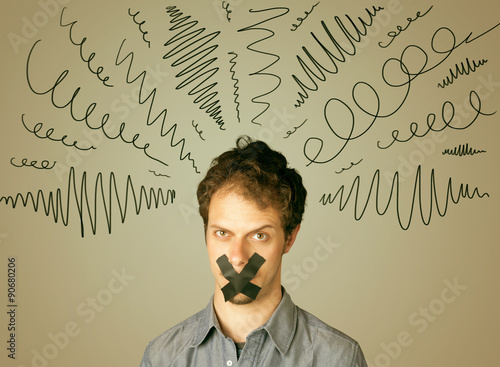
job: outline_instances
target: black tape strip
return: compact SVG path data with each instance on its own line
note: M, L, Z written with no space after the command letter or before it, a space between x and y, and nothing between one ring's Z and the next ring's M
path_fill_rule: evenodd
M219 257L216 262L221 270L222 275L230 282L221 289L223 293L226 302L239 293L242 293L246 295L250 298L255 299L261 288L258 286L250 282L254 278L258 271L265 261L263 257L256 253L254 253L240 273L237 273L229 261L226 255Z

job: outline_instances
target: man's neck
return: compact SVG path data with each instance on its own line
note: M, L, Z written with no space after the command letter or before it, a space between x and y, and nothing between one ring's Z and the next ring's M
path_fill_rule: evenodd
M216 289L214 297L214 306L217 317L223 333L237 343L245 342L246 337L249 333L267 322L278 306L282 298L281 287L260 298L260 297L248 304L241 305L237 305L230 302L225 302L221 291Z

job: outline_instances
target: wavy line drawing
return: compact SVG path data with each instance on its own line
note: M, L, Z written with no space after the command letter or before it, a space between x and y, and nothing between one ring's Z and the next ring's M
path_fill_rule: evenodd
M98 214L103 208L106 218L108 231L111 235L113 210L119 209L121 222L124 224L129 206L129 194L133 199L135 212L138 216L145 207L150 210L153 205L156 209L161 204L165 206L172 203L175 198L175 190L151 189L140 186L140 192L136 193L130 174L127 178L125 191L121 194L119 193L114 172L110 172L108 189L106 192L102 172L98 173L93 185L94 189L93 199L88 196L87 173L83 172L79 188L76 182L74 166L69 171L66 196L64 201L62 191L59 187L55 192L44 193L40 188L35 195L29 191L25 195L18 193L14 196L0 196L0 204L10 205L14 209L20 204L26 208L30 203L36 213L42 208L46 216L52 216L56 224L60 217L62 222L67 227L69 223L71 207L76 204L80 221L81 236L84 237L86 220L90 221L92 232L95 236L97 230ZM120 195L124 196L121 200Z
M304 125L307 121L307 119L306 119L298 126L294 127L294 130L289 130L286 132L286 136L283 137L283 139L287 139L288 138Z
M149 172L153 174L154 176L159 177L165 177L170 178L172 177L166 174L161 174L157 173L153 170L149 170Z
M195 124L193 119L192 121L192 125L194 128L196 132L199 136L201 139L201 140L205 141L205 138L202 136L203 132L202 130L198 130L198 128L199 124Z
M156 96L156 88L153 88L149 95L143 99L142 96L147 75L146 71L144 70L132 79L130 76L132 67L134 60L134 52L129 52L123 59L119 60L122 48L125 41L124 39L121 44L115 60L115 65L118 66L125 62L129 58L129 62L126 77L127 84L132 84L139 79L141 79L138 97L138 102L142 104L146 103L151 97L148 114L146 122L147 126L151 126L162 117L161 130L160 134L162 138L171 133L170 138L170 146L173 148L180 145L179 159L182 160L187 159L192 162L192 165L196 173L200 173L193 158L191 158L191 151L184 154L185 142L186 144L185 138L182 138L176 142L174 142L175 136L177 129L177 123L174 124L165 132L165 126L167 114L167 109L163 109L151 122L151 115Z
M283 16L291 10L285 7L275 7L266 9L256 10L250 9L249 12L254 13L268 12L278 10L278 15L273 15L266 19L244 28L239 29L238 32L257 31L264 31L269 34L248 45L246 48L250 51L267 56L270 56L275 60L257 71L250 73L249 76L269 76L277 79L277 84L275 87L264 93L256 96L251 99L253 103L266 105L264 109L254 117L252 118L251 122L258 125L262 125L256 120L270 108L270 103L266 101L261 101L260 99L272 93L280 87L281 83L281 78L277 75L270 72L264 72L270 68L280 60L279 55L263 51L252 47L271 38L276 34L268 28L258 27L262 24Z
M470 155L471 156L476 154L485 153L487 152L484 150L477 150L472 148L468 146L468 143L464 145L459 145L459 146L452 149L446 149L442 152L442 156L443 155L464 156Z
M219 84L216 82L206 85L209 80L216 75L219 70L216 66L206 70L212 64L216 62L218 58L214 56L210 59L205 59L219 47L217 44L209 45L221 32L217 31L204 35L206 28L191 29L197 26L198 21L194 20L189 21L191 16L186 16L175 6L168 6L166 11L171 18L170 23L173 24L168 31L175 31L180 30L163 45L166 46L171 46L178 42L175 46L162 57L166 60L181 53L176 60L170 66L177 67L186 63L190 63L181 71L174 76L177 78L186 77L181 83L176 86L177 91L193 83L198 83L188 93L189 96L197 95L193 102L197 104L201 103L199 109L204 110L217 124L220 130L225 130L220 100L212 100L218 96L218 91L211 91Z
M128 13L132 18L135 24L137 24L139 29L142 34L142 37L145 43L147 43L149 49L151 44L150 42L146 37L148 31L144 31L142 28L142 25L146 23L146 21L139 22L136 20L136 16L141 12L139 11L138 11L134 14L131 13L131 9L129 7L128 12Z
M238 56L239 55L232 51L227 53L230 55L235 55L228 61L232 64L229 71L231 72L231 78L234 82L233 86L234 88L233 94L234 96L234 100L233 100L236 106L237 119L239 123L241 122L240 117L240 110L239 108L240 104L238 100L239 96L238 89L239 91L238 82L239 84L239 79L235 77L236 73L235 74L234 68L237 64L235 60L236 60Z
M484 59L478 61L474 60L472 62L472 66L470 60L466 57L465 66L463 61L459 64L461 65L455 64L455 70L449 69L450 75L443 79L441 83L437 83L439 88L444 88L450 85L452 85L455 80L459 78L459 76L468 75L476 71L479 67L484 65L488 60Z
M314 71L298 54L296 57L301 69L304 71L305 77L312 85L307 85L295 75L291 76L299 87L298 98L293 105L297 108L304 104L309 97L308 91L312 92L320 90L317 81L325 82L327 78L326 74L338 74L339 70L338 63L345 63L347 60L346 55L353 56L357 55L357 49L355 43L360 43L364 37L368 35L368 28L374 24L374 19L380 11L384 9L383 7L377 7L373 6L371 9L365 8L368 20L358 17L360 25L356 25L352 18L346 14L345 17L350 24L347 28L338 15L333 18L343 36L352 49L350 50L334 37L332 32L323 20L321 23L322 27L332 44L329 49L321 42L315 34L311 32L311 36L327 56L330 61L331 67L329 68L321 64L314 57L308 49L303 45L302 49L305 55L313 65ZM350 30L352 27L354 31L352 35Z
M53 169L57 162L54 160L51 166L49 160L43 160L39 162L39 166L37 166L38 161L33 159L30 163L27 158L23 158L19 165L13 162L17 159L13 156L10 161L11 165L17 167L17 168L26 167L32 167L39 170L44 169L48 170Z
M390 206L392 199L396 200L396 208L397 218L400 226L403 230L407 230L410 226L412 219L415 206L418 206L423 224L429 225L434 211L433 206L435 205L437 213L442 217L446 215L450 199L454 204L458 204L461 198L467 198L472 199L476 196L481 199L485 196L489 197L488 193L480 194L477 187L470 193L469 185L461 183L456 198L453 192L453 185L452 178L449 178L446 193L446 197L443 210L440 206L437 192L434 169L431 170L430 179L430 198L422 198L422 183L421 166L418 166L416 173L412 199L408 217L407 223L403 223L401 216L400 199L399 173L396 171L393 177L391 188L385 208L380 211L379 204L381 199L379 190L380 184L380 170L376 170L373 176L366 200L360 212L358 206L362 200L360 197L360 189L361 179L359 175L354 179L348 194L344 201L344 194L345 188L343 184L334 195L330 194L323 194L319 201L322 205L333 204L338 197L339 199L339 211L343 211L351 199L354 191L354 219L358 221L362 218L368 206L371 197L374 196L376 212L380 215L384 215ZM427 219L424 215L423 202L430 203ZM415 203L417 195L419 200Z
M348 170L357 165L364 160L362 159L361 159L356 163L351 162L349 167L347 168L342 168L341 171L336 172L334 173L339 174L343 172Z

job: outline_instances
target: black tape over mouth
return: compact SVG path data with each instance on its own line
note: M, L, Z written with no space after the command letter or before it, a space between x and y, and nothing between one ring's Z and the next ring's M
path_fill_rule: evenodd
M263 257L256 253L254 253L240 273L237 273L229 261L226 255L220 256L216 261L223 275L229 282L221 289L224 295L225 301L226 302L235 296L239 293L244 294L250 298L255 300L261 288L258 286L250 282L254 278L258 271L265 261Z

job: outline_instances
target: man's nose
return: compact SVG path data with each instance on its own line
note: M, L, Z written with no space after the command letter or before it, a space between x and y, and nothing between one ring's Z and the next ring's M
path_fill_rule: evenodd
M244 266L248 263L250 256L252 255L247 242L244 238L236 238L232 243L226 255L229 261L236 271L240 272Z

